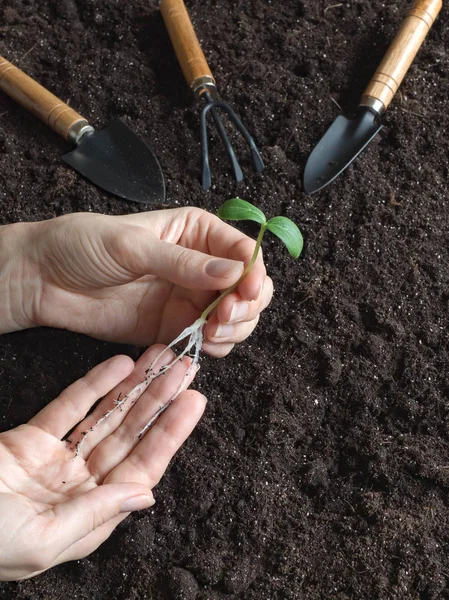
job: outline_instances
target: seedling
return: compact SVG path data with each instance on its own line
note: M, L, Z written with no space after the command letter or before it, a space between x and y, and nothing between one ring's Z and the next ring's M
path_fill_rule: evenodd
M199 358L203 342L203 329L209 317L222 300L238 287L241 282L248 274L256 262L265 232L269 230L283 242L293 258L298 258L303 248L303 240L300 230L290 219L280 216L267 220L263 212L248 202L235 198L224 203L218 211L218 216L225 220L249 220L260 224L260 229L253 254L250 261L236 283L224 291L206 308L198 319L167 346L153 361L146 371L145 379L135 387L125 396L116 400L114 406L99 419L92 428L82 434L82 438L77 443L75 449L77 456L88 433L96 428L114 412L118 410L123 410L124 404L134 405L153 380L169 371L172 367L186 355L191 356L192 361L185 375L184 380L171 398L157 410L151 419L139 433L138 438L142 437L158 418L170 405L183 390L186 382L194 370L198 368ZM168 364L158 369L154 367L168 350L187 339L184 349Z

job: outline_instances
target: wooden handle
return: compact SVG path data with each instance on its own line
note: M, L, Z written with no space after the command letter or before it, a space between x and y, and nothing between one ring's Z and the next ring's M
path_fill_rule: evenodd
M195 93L201 94L206 89L201 89L201 83L205 83L210 82L215 88L215 82L200 45L185 5L183 0L162 0L160 7L161 13L173 45L177 57L188 85L192 88Z
M16 101L39 118L56 132L66 139L70 139L70 130L74 124L81 121L86 122L84 118L19 69L2 57L0 55L0 88Z
M383 60L367 87L362 97L361 105L374 107L379 113L383 113L388 107L422 44L442 7L442 0L417 0L391 44Z

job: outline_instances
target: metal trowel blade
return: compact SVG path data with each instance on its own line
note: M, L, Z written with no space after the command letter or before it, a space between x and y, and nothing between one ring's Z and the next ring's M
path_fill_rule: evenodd
M165 198L165 184L163 174L157 158L149 147L130 129L121 121L117 119L101 130L85 133L80 139L75 150L63 155L64 161L96 185L109 192L127 200L142 203L162 203Z
M343 116L338 116L309 156L304 173L304 191L309 194L319 191L331 182L350 165L382 128L375 114L368 109L359 108L357 116L353 119L348 119Z

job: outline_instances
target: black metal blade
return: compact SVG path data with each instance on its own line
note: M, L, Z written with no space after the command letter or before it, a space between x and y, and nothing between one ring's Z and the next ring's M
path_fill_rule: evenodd
M363 150L381 129L382 125L378 123L376 115L368 109L360 108L357 117L351 120L340 115L333 123L309 156L304 173L304 189L306 193L311 194L323 188L335 179Z
M165 184L163 174L158 161L151 149L130 129L119 119L113 121L102 130L84 134L79 141L76 149L64 155L63 160L96 185L111 193L127 200L143 203L163 202L165 198Z

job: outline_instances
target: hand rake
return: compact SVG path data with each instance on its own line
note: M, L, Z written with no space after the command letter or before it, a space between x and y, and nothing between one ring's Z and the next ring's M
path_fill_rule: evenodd
M196 98L205 102L200 118L202 177L202 186L205 191L211 187L211 178L207 129L207 117L209 112L211 113L215 126L231 162L235 179L239 182L243 180L243 174L236 156L218 111L223 111L248 144L251 154L254 167L257 172L261 172L264 168L264 163L253 139L233 109L226 103L217 99L216 83L201 48L183 0L162 0L160 8L166 26L184 75Z

